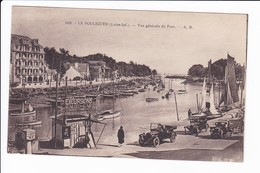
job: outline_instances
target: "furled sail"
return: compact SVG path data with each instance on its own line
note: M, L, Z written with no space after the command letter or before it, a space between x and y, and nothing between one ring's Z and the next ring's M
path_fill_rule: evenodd
M204 77L204 79L201 96L200 111L203 112L206 108L206 80Z

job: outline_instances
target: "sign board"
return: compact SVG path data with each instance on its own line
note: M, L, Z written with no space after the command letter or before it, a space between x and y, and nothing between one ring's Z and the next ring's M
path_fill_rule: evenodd
M29 140L34 140L35 138L35 130L31 129L25 129L24 131L23 129L22 137L23 139L27 140L31 141Z
M69 139L71 135L71 130L70 126L65 126L67 127L63 127L62 130L62 135L63 139Z
M92 98L81 97L79 96L73 96L75 97L66 98L65 101L65 111L87 111L91 110L92 104Z

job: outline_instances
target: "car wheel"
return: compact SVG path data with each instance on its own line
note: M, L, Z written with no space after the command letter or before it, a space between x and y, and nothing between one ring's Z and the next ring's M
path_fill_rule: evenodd
M221 140L224 136L223 130L220 130L220 138Z
M184 127L185 131L185 135L187 135L187 129L185 128Z
M153 141L154 148L155 147L156 147L160 145L160 139L157 137L155 137Z
M139 137L139 142L140 146L144 146L144 142L143 138Z
M176 137L177 136L175 132L174 132L171 134L170 141L171 142L173 143L174 141L175 143Z
M196 126L193 130L193 134L194 132L195 136L198 136L198 133L200 133L200 131Z

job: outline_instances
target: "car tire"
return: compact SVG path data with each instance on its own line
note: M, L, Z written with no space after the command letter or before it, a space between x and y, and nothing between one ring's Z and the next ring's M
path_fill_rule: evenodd
M174 131L171 135L170 140L171 143L175 142L176 138L176 136L177 136L175 132Z
M144 141L140 136L139 138L139 144L140 146L144 146Z
M153 146L156 147L160 145L160 139L157 137L156 136L153 140Z

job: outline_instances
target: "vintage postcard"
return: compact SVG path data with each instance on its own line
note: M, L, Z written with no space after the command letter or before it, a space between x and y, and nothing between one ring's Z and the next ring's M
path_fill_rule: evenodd
M10 52L8 134L8 143L7 152L11 154L53 155L72 156L159 159L168 160L199 161L244 162L244 128L246 87L248 14L231 13L210 13L159 11L117 10L17 6L12 7Z

